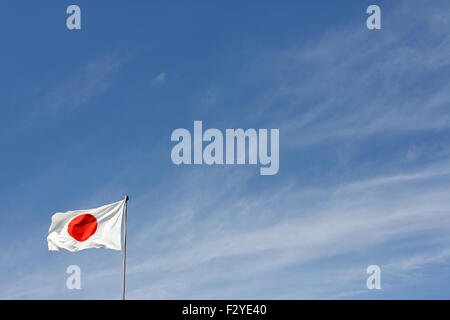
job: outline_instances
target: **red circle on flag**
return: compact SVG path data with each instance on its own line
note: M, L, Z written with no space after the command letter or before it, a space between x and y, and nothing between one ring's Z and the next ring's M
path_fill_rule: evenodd
M97 226L97 219L92 215L88 213L77 216L71 220L68 226L68 232L71 237L78 241L82 242L86 240L92 236L96 232Z

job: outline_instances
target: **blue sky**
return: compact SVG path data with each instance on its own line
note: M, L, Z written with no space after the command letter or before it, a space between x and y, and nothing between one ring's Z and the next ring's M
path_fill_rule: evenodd
M0 148L0 196L3 206L0 240L0 299L120 299L121 254L113 250L91 249L76 253L47 251L46 235L54 212L96 207L122 199L125 193L130 194L127 244L127 297L137 299L217 299L221 298L286 299L373 299L450 298L450 264L450 81L449 1L285 1L239 1L152 2L148 1L81 1L7 1L0 11L1 62L0 67ZM280 170L276 176L259 176L259 166L175 166L171 161L171 132L177 128L193 129L193 120L202 120L204 128L280 128ZM82 8L82 31L69 31L66 27L66 7L74 2ZM366 29L366 7L377 3L382 9L382 30ZM66 269L72 263L81 266L82 290L66 290ZM382 290L366 289L366 267L373 264L381 266Z

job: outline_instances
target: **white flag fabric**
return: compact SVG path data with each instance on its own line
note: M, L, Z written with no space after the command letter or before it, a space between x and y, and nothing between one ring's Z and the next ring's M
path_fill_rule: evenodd
M58 251L62 248L71 251L77 251L89 248L107 248L117 250L121 250L121 232L122 216L125 203L125 200L117 202L93 209L69 211L64 213L55 213L52 217L52 221L47 239L48 243L48 250L53 251Z

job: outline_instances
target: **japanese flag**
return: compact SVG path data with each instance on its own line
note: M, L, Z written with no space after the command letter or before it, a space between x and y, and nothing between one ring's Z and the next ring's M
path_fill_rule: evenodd
M52 220L47 239L48 243L48 250L54 251L58 251L62 248L71 251L77 251L89 248L107 248L117 250L121 250L121 232L122 216L125 203L125 200L124 200L93 209L69 211L64 213L56 213L52 216Z

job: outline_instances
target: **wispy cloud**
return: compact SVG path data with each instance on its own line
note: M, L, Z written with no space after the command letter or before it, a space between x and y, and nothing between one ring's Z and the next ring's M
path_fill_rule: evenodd
M79 107L88 102L95 95L103 93L111 84L112 76L119 71L120 67L126 62L128 56L120 55L108 55L88 62L78 70L70 73L66 80L55 86L43 99L39 105L40 111L53 112L57 112L63 110L71 110Z
M77 67L67 71L60 79L42 79L47 84L42 86L37 90L33 91L34 99L35 103L28 108L26 114L14 122L14 127L6 129L3 138L11 139L16 133L30 130L42 123L47 123L87 105L93 98L102 94L111 86L114 80L114 76L119 72L121 68L130 58L130 54L126 53L117 53L115 54L108 54L101 57L93 59L84 63Z
M272 79L271 87L256 104L259 115L270 115L269 122L282 123L281 127L286 135L299 137L290 143L288 147L303 147L321 143L352 139L360 139L377 134L399 134L446 129L450 128L450 86L446 80L450 63L450 57L445 53L450 51L450 39L447 34L447 21L439 18L444 11L449 11L448 7L431 7L417 2L415 6L391 8L397 17L414 17L415 24L408 18L389 21L389 27L377 32L367 31L363 25L352 25L342 29L330 32L319 41L285 50L281 53L271 54L258 61L259 70L254 78ZM416 32L419 26L422 32Z
M217 88L208 88L207 90L200 95L199 100L200 106L205 107L212 107L216 105L219 101L220 99L220 95Z
M427 231L433 232L433 237L441 237L443 241L437 244L448 251L445 241L450 222L448 214L449 202L446 197L449 185L418 187L425 183L423 177L427 174L418 172L410 180L401 182L402 193L390 193L397 189L399 181L388 177L376 179L384 188L360 189L340 187L316 191L316 196L321 205L316 207L315 201L311 201L311 193L303 194L295 188L287 188L276 194L271 190L254 197L239 197L240 183L236 181L226 188L209 192L197 184L191 185L192 191L178 190L177 195L184 195L167 211L153 204L153 208L159 212L176 212L170 215L163 216L145 227L141 234L136 236L135 243L152 243L152 255L129 267L131 283L142 277L155 279L147 288L136 284L136 291L131 290L130 295L136 298L153 298L158 296L158 288L165 289L165 297L177 298L190 296L189 288L198 287L197 297L224 297L208 286L212 283L227 283L225 292L232 292L240 287L241 281L246 282L253 277L264 278L267 285L273 285L273 276L281 270L295 266L299 268L349 254L359 254L363 260L347 264L343 268L351 275L353 269L359 269L352 277L364 284L365 268L370 263L363 251L374 251L388 244L394 249L397 240ZM334 291L344 290L349 285L348 281L335 281L320 292L321 297L330 297ZM195 199L202 197L215 199L227 195L227 200L219 206L198 203ZM330 263L318 273L306 272L310 277L315 277L319 284L323 274L336 272L335 267ZM320 293L313 288L304 288L301 295L290 295L290 297L306 297ZM376 260L381 265L387 262L388 257L370 254L370 261ZM260 297L274 297L267 292ZM426 243L429 239L423 237L422 241Z
M152 82L155 84L161 84L165 83L167 75L166 72L162 72L159 74L154 78L153 78Z

